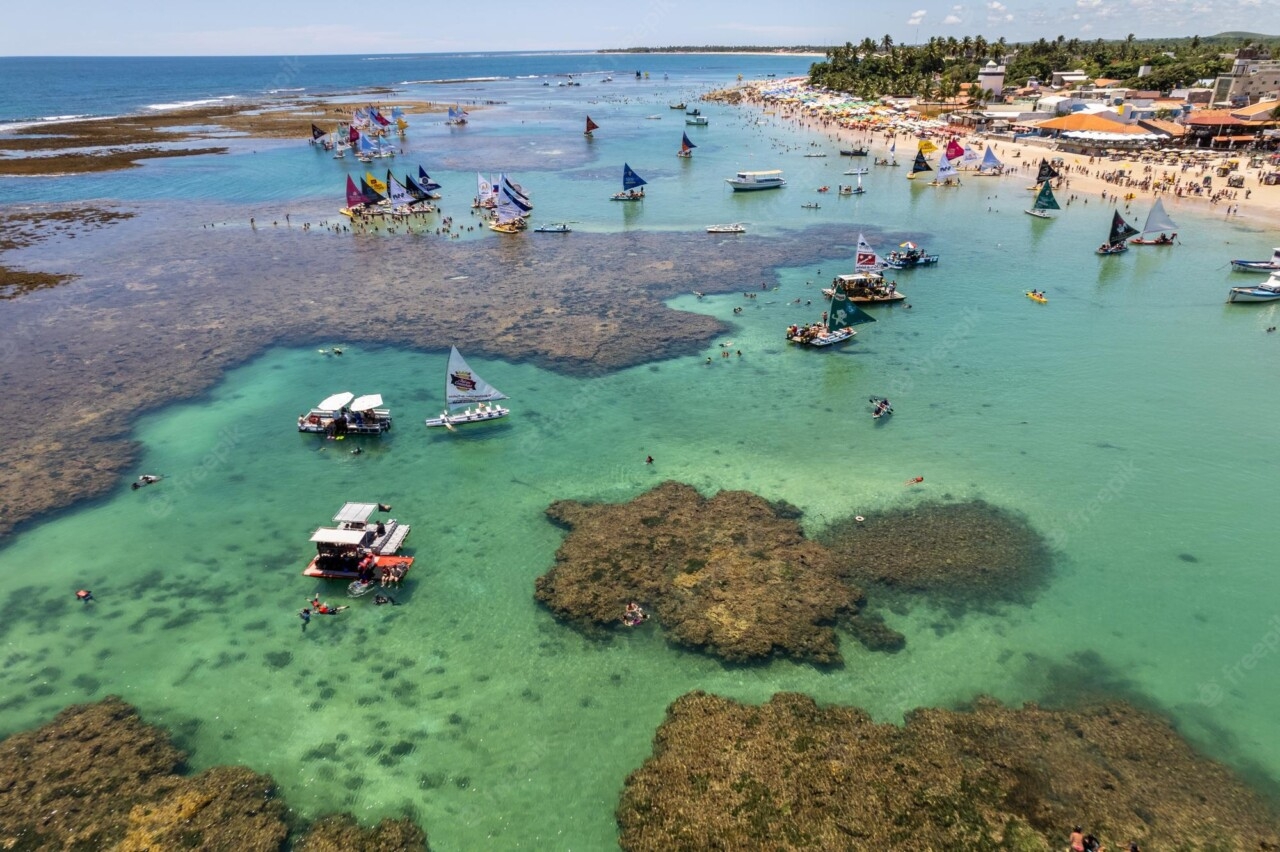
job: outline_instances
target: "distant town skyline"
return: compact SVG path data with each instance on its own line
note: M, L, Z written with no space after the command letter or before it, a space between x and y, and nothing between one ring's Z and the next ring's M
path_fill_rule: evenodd
M1280 0L980 0L976 2L891 2L874 4L841 0L806 0L785 4L755 0L701 0L693 5L657 0L606 9L598 3L559 2L553 6L499 0L478 7L465 3L412 7L375 7L378 16L336 0L275 0L271 4L229 0L215 4L162 3L157 0L121 0L111 3L64 0L52 8L30 3L18 4L5 13L6 25L0 33L0 56L111 55L289 55L581 50L682 45L829 45L890 35L896 43L913 44L935 37L976 35L1013 42L1055 38L1110 39L1211 35L1225 31L1256 31L1280 20Z

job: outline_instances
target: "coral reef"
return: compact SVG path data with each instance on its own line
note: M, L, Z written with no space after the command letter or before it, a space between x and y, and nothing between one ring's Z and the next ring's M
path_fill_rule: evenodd
M475 359L527 360L572 375L593 375L696 351L725 328L715 317L669 309L662 300L691 291L736 291L742 282L773 278L774 267L812 262L814 244L835 255L847 234L833 224L759 239L726 253L703 234L632 231L615 234L576 233L573 240L435 240L431 242L432 276L420 274L421 241L370 236L354 250L351 236L300 227L301 213L273 228L264 218L250 230L247 210L239 223L197 227L190 208L154 205L101 235L4 252L3 265L78 276L70 287L30 281L0 312L0 383L12 390L0 402L0 418L17 422L34 410L44 412L39 432L11 434L0 475L0 536L34 516L120 486L136 456L129 436L139 412L206 392L229 369L276 345L383 344L440 351L455 343ZM379 311L351 311L352 280L377 285ZM506 300L474 282L503 280ZM626 268L626 286L619 286L618 270Z
M849 565L850 576L858 582L954 600L980 601L1021 600L1046 580L1052 555L1046 541L1022 516L979 500L957 503L929 502L869 515L863 522L851 517L836 522L815 536Z
M855 616L862 601L861 591L843 582L841 566L826 548L804 537L792 507L775 505L749 492L722 492L707 500L689 485L669 481L625 504L596 505L561 500L548 507L547 516L571 530L557 553L555 566L535 582L535 597L558 616L580 625L617 626L629 601L650 608L673 641L734 661L758 659L779 653L820 663L840 662L837 638L829 625L839 616Z
M285 804L275 796L273 780L242 767L215 767L194 776L180 775L185 759L162 729L143 723L134 708L113 695L97 703L69 707L41 729L17 734L0 743L0 850L64 849L134 852L181 849L225 849L240 852L273 852L281 849L289 833ZM427 849L425 834L409 821L386 821L371 829L360 829L348 815L320 819L300 842L299 849L396 850L415 852Z
M1147 848L1280 850L1277 814L1224 767L1195 754L1163 719L1121 703L1074 711L1048 711L1031 704L1014 710L985 699L966 712L931 709L912 712L903 727L876 723L855 707L819 707L805 695L779 693L762 706L749 706L696 691L673 702L655 737L653 756L627 779L617 813L625 850L759 849L1060 850L1072 826L1079 824L1114 849L1132 840Z
M407 820L395 820L385 819L376 826L369 828L361 828L349 814L324 817L314 823L294 847L297 852L425 852L428 848L426 836L416 825Z

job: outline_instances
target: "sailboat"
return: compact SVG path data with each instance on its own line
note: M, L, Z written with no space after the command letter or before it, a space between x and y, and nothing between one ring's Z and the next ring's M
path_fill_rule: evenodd
M691 158L692 149L698 147L688 139L687 133L683 133L681 147L677 154L677 156L684 158Z
M379 193L386 195L388 191L388 185L374 176L371 174L373 173L366 171L365 179L369 186Z
M1053 194L1050 181L1045 180L1031 208L1023 211L1029 215L1044 219L1053 219L1047 211L1061 209Z
M1046 159L1042 158L1035 181L1035 184L1029 187L1030 190L1038 190L1040 185L1046 181L1058 178L1060 174Z
M486 382L472 370L455 347L451 347L446 376L446 392L447 407L439 417L425 419L426 427L444 427L453 430L454 425L494 420L507 416L511 411L499 405L489 404L508 397ZM466 411L452 413L453 407L467 405Z
M876 166L886 166L897 167L899 164L896 159L896 139L890 143L889 158L876 158L874 162Z
M641 178L630 168L629 164L624 163L623 182L623 191L613 195L611 200L620 201L635 201L642 200L645 196L645 192L642 187L648 182Z
M448 125L461 126L467 124L467 117L468 113L463 109L450 106L448 109L448 118L445 123Z
M978 176L998 176L1002 174L1003 170L1003 164L995 155L992 148L988 147L985 152L977 172Z
M832 300L824 320L805 326L792 325L787 329L786 336L788 341L810 346L824 347L845 341L857 333L851 326L877 321L872 316L861 310L841 288L837 288L832 295Z
M594 130L599 129L598 125L590 119L589 114L586 118L584 136L591 138Z
M1176 225L1165 211L1161 200L1157 198L1147 218L1143 228L1139 236L1129 240L1130 244L1139 245L1171 245L1177 237ZM1158 234L1154 239L1147 235Z
M532 210L532 205L528 203L512 190L504 182L500 185L494 220L488 223L488 227L492 230L501 233L514 234L527 229L526 215Z
M1096 251L1098 254L1105 255L1116 254L1127 251L1127 239L1139 233L1137 229L1128 224L1117 210L1115 210L1108 238Z
M866 190L863 186L862 181L862 173L857 174L857 186L841 185L838 192L839 195L857 195L864 194Z
M491 209L496 207L495 188L491 181L478 172L477 174L477 195L473 203L473 208L486 208Z
M924 150L919 150L915 159L912 165L910 173L906 174L908 179L914 179L918 173L933 171L926 158Z
M952 164L947 154L944 153L940 158L940 162L935 179L931 181L929 185L934 186L960 186L960 180L959 175L956 169Z

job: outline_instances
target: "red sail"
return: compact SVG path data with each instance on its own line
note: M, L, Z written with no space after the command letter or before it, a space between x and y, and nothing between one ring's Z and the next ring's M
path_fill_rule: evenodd
M596 129L598 129L598 125L591 120L588 115L586 118L586 126L585 133L589 134Z
M366 202L360 191L356 186L351 176L348 174L346 191L347 205L350 210L361 206Z

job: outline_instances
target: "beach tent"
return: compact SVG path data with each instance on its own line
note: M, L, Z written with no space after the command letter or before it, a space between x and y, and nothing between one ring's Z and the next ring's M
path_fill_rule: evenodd
M1036 125L1037 130L1104 133L1122 135L1148 135L1149 131L1144 128L1115 121L1090 114L1077 113L1043 121Z

